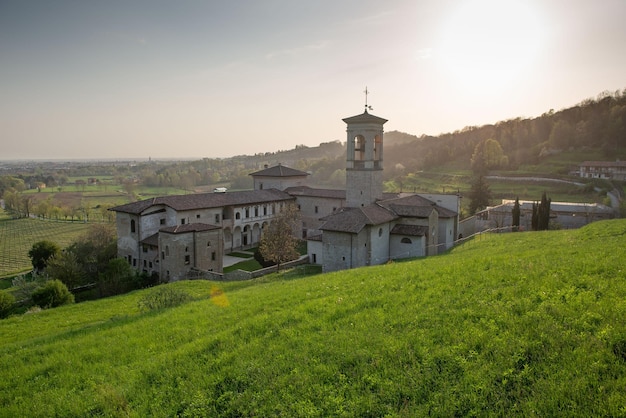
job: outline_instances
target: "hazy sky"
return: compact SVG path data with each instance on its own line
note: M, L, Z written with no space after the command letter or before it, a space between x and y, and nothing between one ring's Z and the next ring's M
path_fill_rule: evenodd
M536 117L547 111L572 106L605 90L626 89L626 0L405 0L313 1L283 0L218 1L96 0L0 0L0 159L31 158L187 158L220 157L290 149L299 144L315 146L322 142L346 139L342 118L362 113L365 99L363 91L367 85L372 113L389 120L384 129L432 135L517 117Z

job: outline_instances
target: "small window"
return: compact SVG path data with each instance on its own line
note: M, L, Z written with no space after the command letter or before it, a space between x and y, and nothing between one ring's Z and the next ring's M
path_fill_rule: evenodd
M381 228L379 228L378 232L378 236L381 237L382 237L383 233L383 229Z
M314 207L314 212L317 214L319 211L319 207L317 206Z
M130 227L131 233L135 233L136 231L136 222L133 218L133 220L131 220Z
M249 218L250 217L250 213L249 208L246 208L245 211L245 218Z
M220 222L220 214L216 214L215 217L215 222L218 223Z
M255 207L254 210L255 217L258 217L259 215L258 216L259 212L258 207Z
M129 265L132 264L132 257L130 254L128 257L128 261Z
M189 252L189 251L188 247L185 247L185 252Z
M214 261L216 260L216 252L212 252L211 256L211 260Z
M235 217L235 219L239 220L241 215L240 214L239 212L236 212Z
M183 225L185 224L185 219L183 218L182 217L180 221L182 226Z
M263 206L263 215L266 216L267 214L267 206Z
M137 259L133 258L133 266L136 267L137 265Z
M312 260L313 264L316 264L317 262L316 258L316 254L314 254L316 253L312 254Z
M185 263L186 265L190 264L190 255L185 255Z
M207 243L207 247L210 247L211 246L211 242L209 240Z
M196 217L196 219L200 219L201 215L200 217L200 214L197 214Z
M164 225L165 223L165 219L161 218L159 222L160 222L160 225Z
M411 239L405 237L401 239L401 243L406 244L410 244L412 243Z

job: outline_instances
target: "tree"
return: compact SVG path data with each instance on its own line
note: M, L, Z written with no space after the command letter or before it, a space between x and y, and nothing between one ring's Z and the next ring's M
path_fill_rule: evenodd
M472 168L476 174L483 174L488 170L498 168L505 168L508 164L508 158L505 154L500 144L497 140L491 138L480 142L475 146L471 159Z
M78 238L76 242L69 246L67 250L75 254L83 269L86 276L93 277L93 282L98 274L104 271L108 265L109 261L117 257L117 240L113 226L105 224L93 224L85 233Z
M128 291L135 287L134 283L137 277L136 273L124 258L116 258L109 261L107 266L104 271L98 275L98 284L101 296L105 297L123 293Z
M38 272L43 271L46 267L48 260L52 257L59 253L60 249L56 243L46 240L41 240L43 241L36 242L31 248L28 253L30 259L34 269Z
M44 309L74 303L74 296L62 282L58 280L51 280L46 282L43 286L35 290L32 295L33 302L40 307Z
M541 201L538 206L537 211L537 217L538 215L537 224L537 230L549 230L550 213L550 209L551 199L547 198L546 194L547 193L543 192Z
M491 192L490 188L483 175L478 175L473 178L471 185L471 188L469 192L469 196L470 201L469 208L470 214L475 214L476 212L485 208L489 205L489 201L491 198Z
M278 266L280 270L280 264L298 258L299 254L297 250L298 240L295 235L299 222L299 212L295 204L287 204L267 227L263 231L259 247L259 251L265 260L275 262Z
M4 318L9 315L15 303L15 297L9 292L4 290L0 290L0 318Z
M541 202L534 202L532 210L532 229L536 231L547 230L549 229L550 213L550 209L551 199L547 198L546 194L547 193L543 192Z
M77 255L71 251L66 250L52 257L49 261L46 270L47 275L52 279L60 280L62 282L70 289L74 289L79 286L85 284L85 274L82 265L79 263Z
M512 211L512 228L514 232L515 232L519 231L520 219L521 210L520 209L519 198L517 197L514 204Z

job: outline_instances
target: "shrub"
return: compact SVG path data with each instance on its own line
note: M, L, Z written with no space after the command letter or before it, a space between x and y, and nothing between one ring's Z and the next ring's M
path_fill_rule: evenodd
M0 290L0 318L5 318L9 314L12 309L15 302L15 297L10 293L4 290Z
M181 305L192 300L192 296L183 291L167 286L163 286L155 289L147 294L139 300L138 304L141 311L150 311L173 307Z
M37 289L33 292L32 297L34 304L39 306L44 309L74 303L74 295L70 292L65 284L58 280L50 280L41 287Z

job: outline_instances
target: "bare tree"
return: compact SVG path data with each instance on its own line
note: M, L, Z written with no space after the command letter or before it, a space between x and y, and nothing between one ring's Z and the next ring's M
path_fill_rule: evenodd
M280 271L280 264L297 259L299 254L297 250L298 240L295 235L299 222L299 212L295 204L289 204L284 206L281 211L263 231L260 243L259 250L264 259L276 263Z

